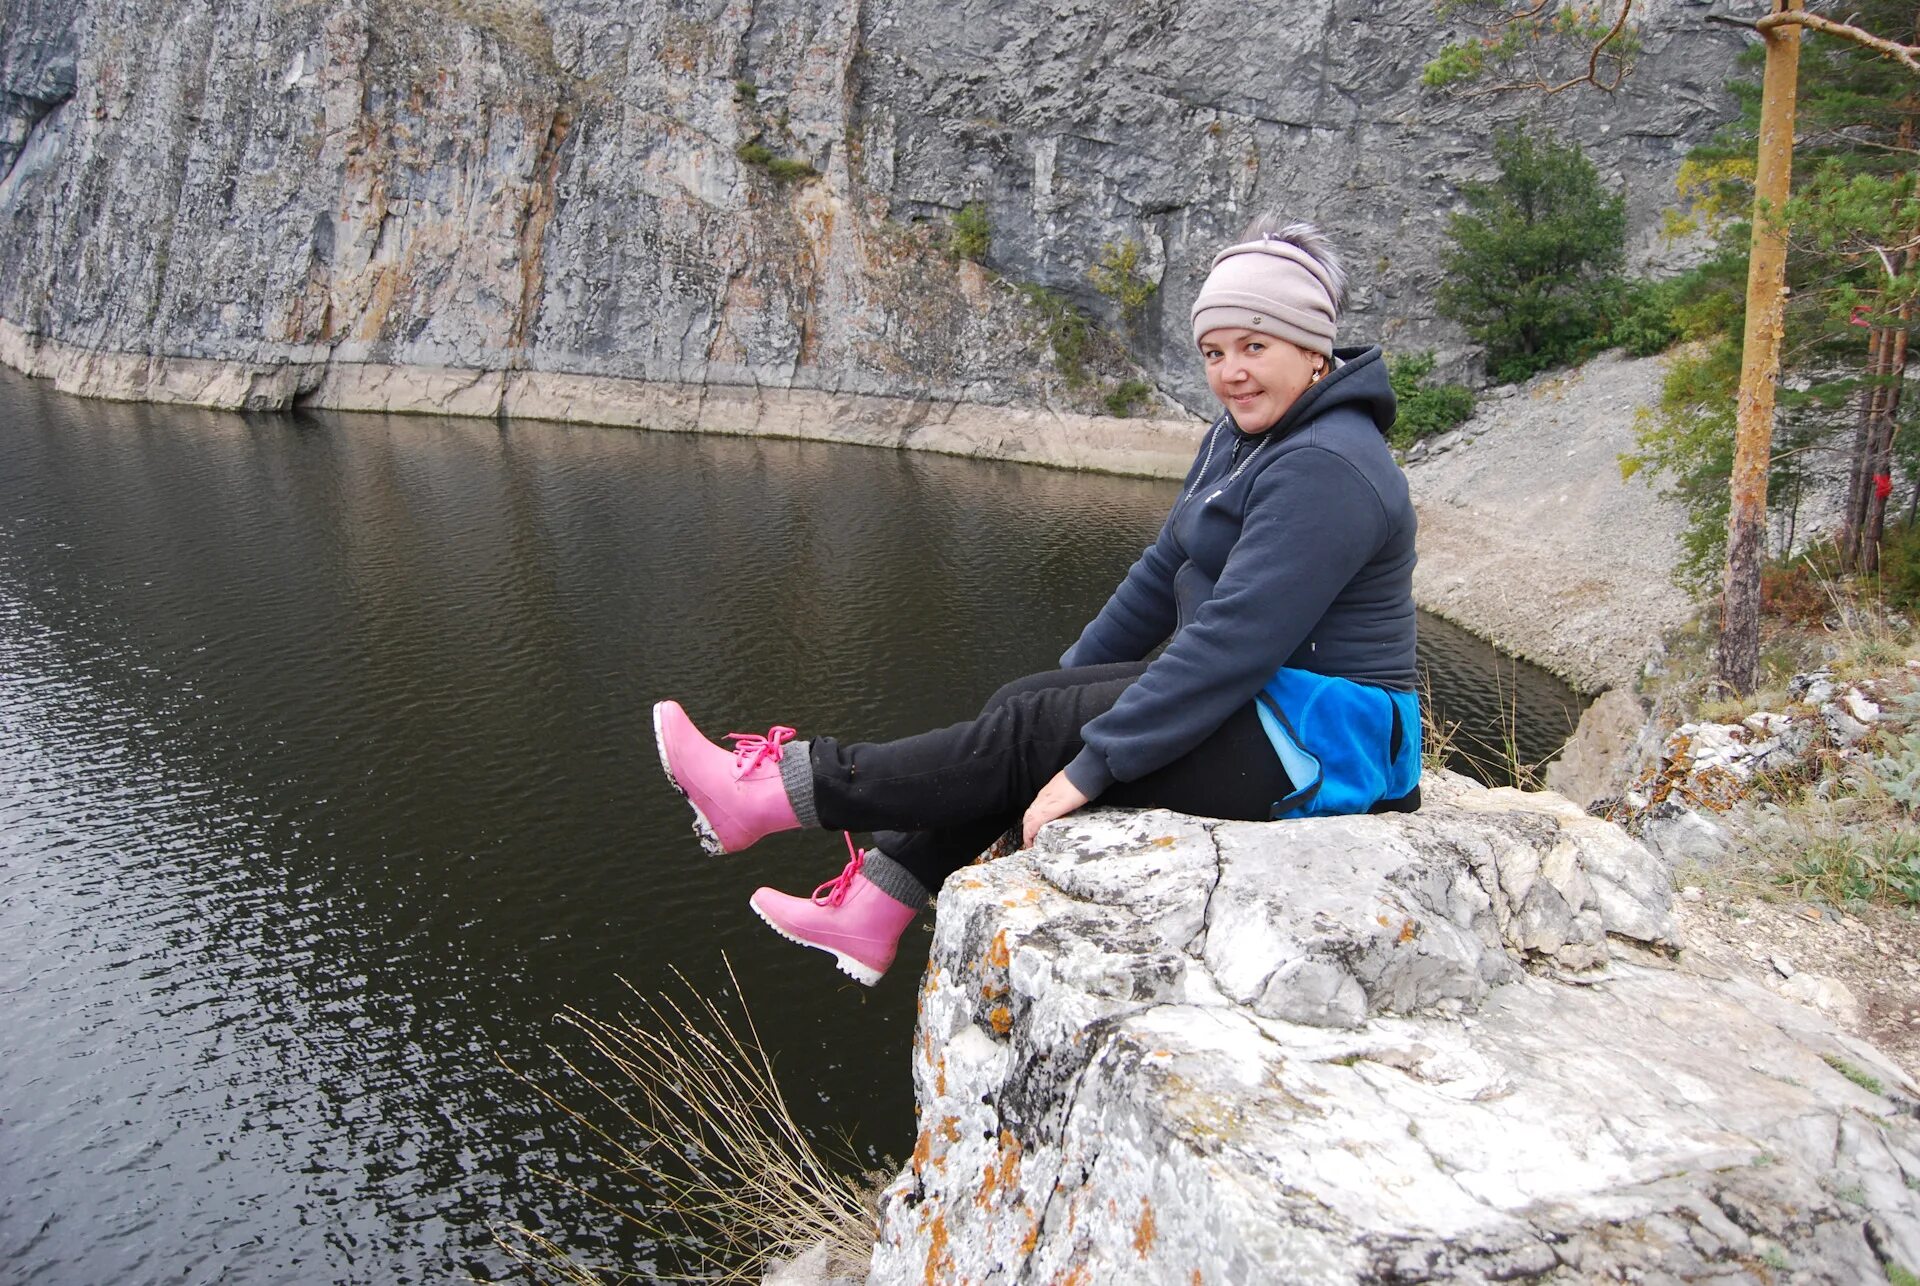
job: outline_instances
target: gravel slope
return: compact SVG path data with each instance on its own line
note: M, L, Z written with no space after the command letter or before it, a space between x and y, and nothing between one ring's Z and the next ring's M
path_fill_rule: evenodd
M1554 374L1483 396L1480 411L1460 429L1457 445L1405 466L1421 523L1414 591L1419 604L1590 692L1631 684L1664 632L1688 619L1695 606L1672 582L1685 515L1642 475L1622 481L1617 457L1632 447L1635 411L1657 401L1663 361L1607 354L1574 372Z

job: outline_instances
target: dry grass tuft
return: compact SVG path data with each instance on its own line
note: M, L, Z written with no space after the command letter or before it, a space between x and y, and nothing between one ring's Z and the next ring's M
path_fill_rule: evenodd
M1499 747L1493 747L1465 735L1459 720L1443 720L1435 713L1430 672L1422 668L1418 677L1422 724L1422 748L1423 770L1433 771L1464 763L1473 777L1488 784L1509 784L1526 791L1544 790L1542 769L1548 758L1533 763L1522 759L1519 752L1518 681L1510 688L1495 667L1496 697L1500 708Z
M826 1243L832 1272L864 1279L877 1228L870 1192L876 1177L828 1161L793 1118L744 1002L736 1021L676 971L689 999L646 998L630 987L639 1010L607 1022L569 1008L560 1019L583 1033L595 1055L613 1070L597 1079L557 1049L555 1055L589 1095L591 1114L528 1079L533 1088L583 1128L614 1175L641 1181L653 1197L646 1208L613 1210L694 1271L648 1274L652 1279L757 1282L774 1260ZM535 1280L598 1286L639 1278L635 1272L582 1263L544 1233L516 1225L496 1229L496 1243ZM548 1179L603 1205L603 1199L556 1175ZM729 962L728 977L740 993Z

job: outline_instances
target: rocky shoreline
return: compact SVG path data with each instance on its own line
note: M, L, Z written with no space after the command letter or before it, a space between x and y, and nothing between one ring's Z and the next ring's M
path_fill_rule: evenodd
M1040 407L918 397L899 397L772 384L693 384L541 370L483 370L332 361L253 363L190 357L98 352L36 336L0 318L0 362L29 376L48 379L62 392L107 400L167 403L243 411L286 411L294 408L570 422L661 431L786 438L917 450L1137 476L1177 479L1185 474L1205 424L1195 419L1101 417Z

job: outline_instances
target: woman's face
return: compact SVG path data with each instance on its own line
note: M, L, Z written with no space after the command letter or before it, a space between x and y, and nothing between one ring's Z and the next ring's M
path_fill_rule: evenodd
M1315 373L1327 359L1282 339L1246 329L1220 327L1201 336L1200 347L1209 386L1243 431L1258 434L1272 427L1313 380Z

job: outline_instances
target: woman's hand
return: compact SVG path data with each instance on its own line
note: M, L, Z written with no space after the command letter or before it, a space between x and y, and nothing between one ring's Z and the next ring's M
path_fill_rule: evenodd
M1030 847L1039 829L1049 822L1070 814L1090 802L1088 797L1072 784L1062 770L1046 784L1025 811L1022 824L1022 847Z

